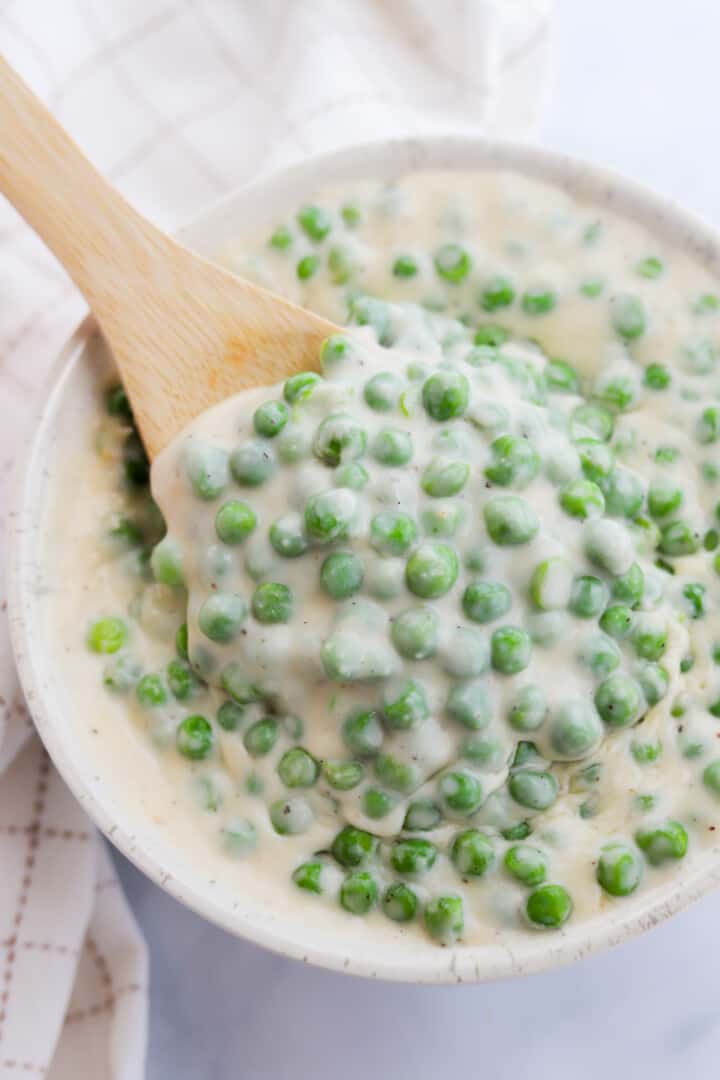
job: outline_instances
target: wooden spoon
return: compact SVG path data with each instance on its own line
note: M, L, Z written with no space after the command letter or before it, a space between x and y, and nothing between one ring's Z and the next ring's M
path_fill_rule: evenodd
M147 452L151 459L200 412L243 388L275 383L300 370L317 369L320 342L339 327L267 291L242 280L184 248L143 218L102 178L62 128L18 76L0 56L0 189L58 258L88 300L117 363Z

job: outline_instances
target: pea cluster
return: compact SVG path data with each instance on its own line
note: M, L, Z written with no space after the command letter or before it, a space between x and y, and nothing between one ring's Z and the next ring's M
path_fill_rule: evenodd
M573 912L572 882L563 878L562 836L569 818L589 831L578 859L603 893L615 898L633 894L645 876L686 856L695 822L668 814L653 773L670 755L699 765L698 778L711 798L720 799L720 759L713 755L719 693L704 701L687 681L704 647L696 628L714 615L713 578L720 570L720 512L683 483L683 453L691 455L709 489L720 435L720 407L692 388L716 367L711 343L688 346L685 376L664 362L640 363L632 353L647 332L651 314L638 294L606 292L600 278L580 283L583 298L607 304L607 333L622 352L622 364L590 376L511 333L514 312L541 325L562 300L558 288L517 285L507 273L478 277L473 250L453 239L430 253L396 252L387 272L402 284L433 274L448 294L474 284L477 313L460 319L350 289L362 275L362 210L348 202L335 215L311 205L269 239L274 258L292 258L302 283L327 275L334 289L347 289L349 320L362 330L327 339L317 372L300 372L269 392L248 417L243 399L227 402L174 444L170 469L184 490L181 502L160 500L169 532L149 549L147 527L127 516L110 530L125 550L145 550L144 570L158 586L188 595L188 613L164 671L145 671L132 654L133 629L116 613L94 622L86 640L93 651L111 656L104 678L110 692L131 694L153 730L170 730L175 751L194 764L205 808L221 816L230 798L221 766L229 747L241 746L247 763L243 790L264 810L251 816L225 815L219 831L228 853L244 856L270 836L308 838L291 874L296 887L360 916L377 907L396 924L421 919L431 937L446 945L464 937L467 919L488 919L491 892L503 881L522 926L562 928ZM619 753L634 779L621 824L600 840L594 828L618 796L612 769ZM137 435L129 429L123 456L126 483L142 490L148 470ZM642 415L664 412L684 431L677 444L648 442ZM109 412L131 425L128 403L119 387L108 396ZM652 282L666 271L661 259L647 255L634 270ZM698 315L714 309L706 293Z

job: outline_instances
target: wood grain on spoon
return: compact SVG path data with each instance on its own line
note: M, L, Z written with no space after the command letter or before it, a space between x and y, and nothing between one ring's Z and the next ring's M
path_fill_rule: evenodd
M64 130L0 56L0 188L66 268L90 304L119 367L147 451L152 458L193 418L210 406L247 387L275 383L300 370L317 369L320 341L339 329L331 323L271 293L238 278L184 248L142 217L101 177Z

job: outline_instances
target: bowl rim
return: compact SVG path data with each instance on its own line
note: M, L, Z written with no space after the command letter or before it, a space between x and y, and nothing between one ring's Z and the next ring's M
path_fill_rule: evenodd
M27 508L37 467L37 449L72 365L78 360L95 325L92 316L84 318L51 365L45 387L38 396L24 446L19 454L8 520L7 583L10 635L18 675L37 729L60 775L97 826L129 860L164 890L203 917L238 936L276 952L328 969L362 976L419 983L477 982L520 975L552 968L631 938L684 908L720 883L720 851L712 851L625 908L613 908L586 922L553 933L528 935L527 941L422 950L422 963L398 963L388 945L388 960L346 954L345 948L304 948L281 932L226 908L188 882L167 875L160 860L142 846L142 838L126 830L91 782L88 770L62 736L62 725L55 716L34 661L34 650L23 610L33 601L25 568L32 563ZM337 178L385 175L380 162L397 159L396 175L421 170L506 170L532 176L591 199L602 197L606 206L626 217L666 233L671 242L720 275L720 235L698 217L680 208L676 203L608 169L547 148L471 135L437 135L407 138L382 139L316 155L294 163L235 190L203 210L177 232L179 239L206 254L216 251L232 217L236 224L241 208L250 209L254 200L289 199L292 189L326 185L328 171Z

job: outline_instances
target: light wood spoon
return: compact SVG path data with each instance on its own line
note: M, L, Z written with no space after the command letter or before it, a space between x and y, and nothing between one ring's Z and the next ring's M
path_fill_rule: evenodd
M188 422L211 405L245 388L277 382L300 370L317 369L320 342L339 327L216 266L181 246L142 217L102 178L55 119L0 56L0 189L58 258L88 300L119 368L147 452L152 459Z

